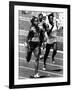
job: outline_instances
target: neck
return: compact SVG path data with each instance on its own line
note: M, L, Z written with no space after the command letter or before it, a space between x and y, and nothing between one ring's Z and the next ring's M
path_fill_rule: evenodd
M42 19L38 20L41 22L42 22Z

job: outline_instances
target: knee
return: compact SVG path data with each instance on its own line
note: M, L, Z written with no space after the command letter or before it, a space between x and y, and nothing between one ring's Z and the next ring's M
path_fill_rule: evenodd
M26 56L27 62L31 62L30 61L31 58L27 56L27 58Z
M38 49L40 48L36 49L35 48L34 54L36 58L38 58L41 51Z
M57 43L55 43L54 46L53 50L56 51L57 51Z

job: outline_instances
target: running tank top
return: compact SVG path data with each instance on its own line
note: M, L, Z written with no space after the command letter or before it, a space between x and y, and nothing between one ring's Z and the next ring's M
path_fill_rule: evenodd
M40 41L39 38L39 32L37 32L35 27L33 27L35 26L31 27L32 32L33 30L34 36L31 41L35 42L39 42Z
M47 43L50 44L51 44L57 41L56 37L57 35L57 30L56 21L52 22L54 23L53 29L52 26L49 22L47 23L50 31L51 27L52 29L52 30L49 36L47 33L48 32L45 32L45 36L47 39Z

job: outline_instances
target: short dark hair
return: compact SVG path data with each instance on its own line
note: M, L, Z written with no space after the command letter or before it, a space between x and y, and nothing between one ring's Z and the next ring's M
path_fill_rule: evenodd
M34 16L33 16L31 20L31 24L34 25L34 20L37 19L38 21L38 18Z
M43 17L43 14L41 12L38 16L42 15Z
M48 20L50 17L50 16L54 17L54 14L52 13L48 15Z

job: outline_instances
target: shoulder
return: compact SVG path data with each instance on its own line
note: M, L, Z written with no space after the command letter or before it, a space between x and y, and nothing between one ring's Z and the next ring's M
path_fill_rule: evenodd
M35 27L33 26L31 26L30 29L30 31L35 31Z

